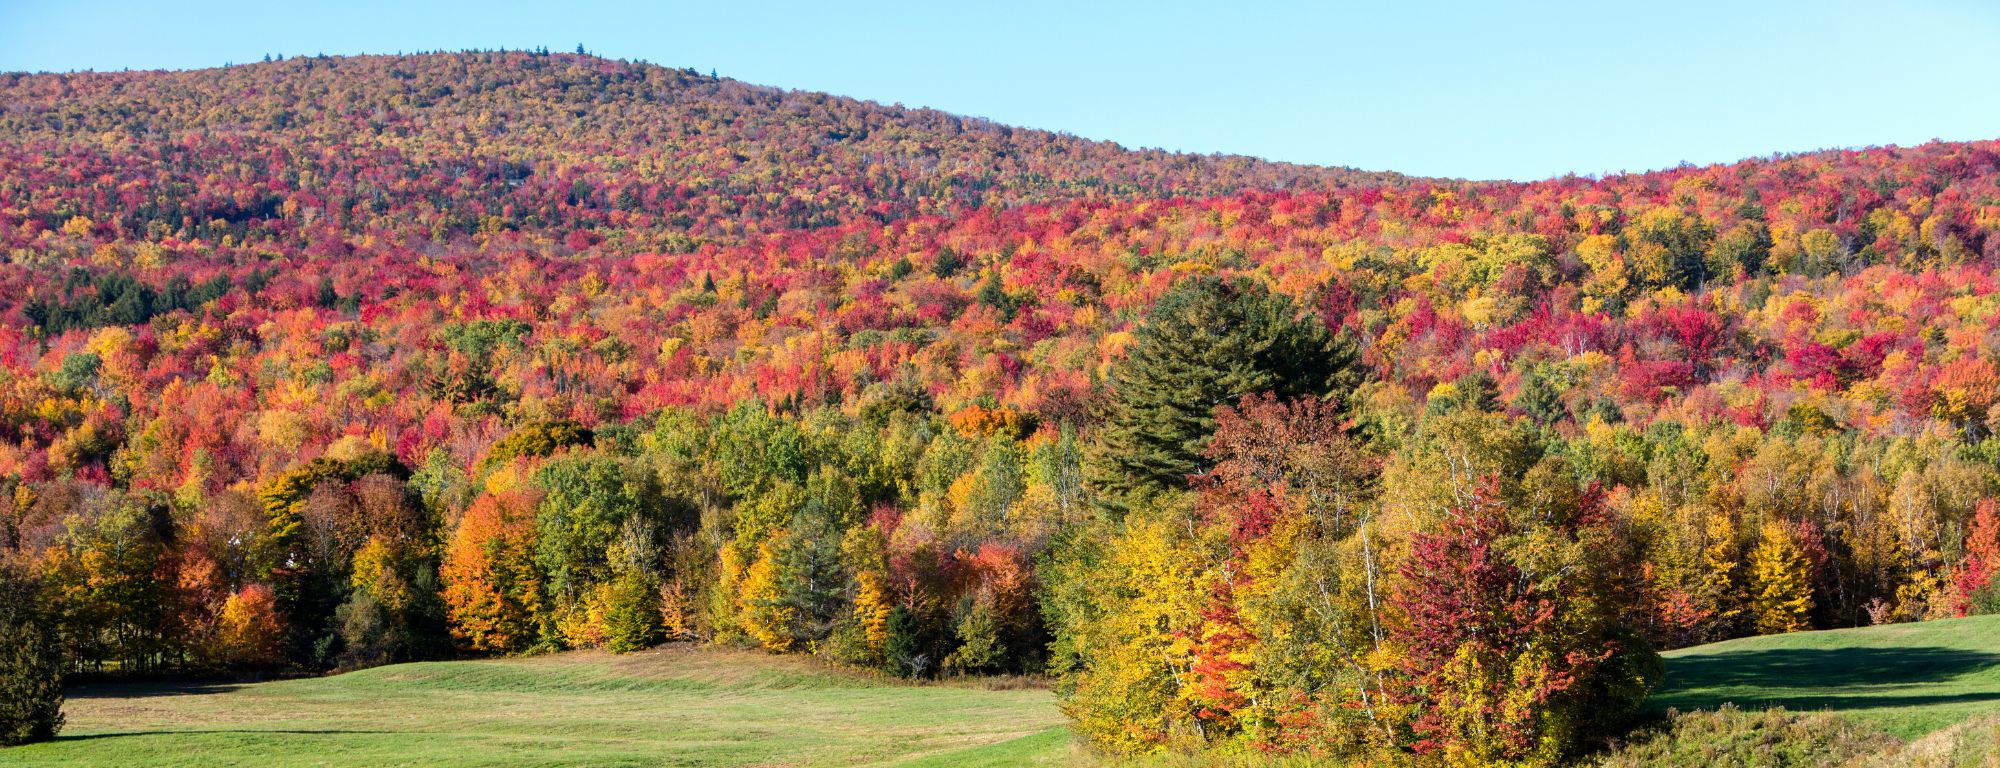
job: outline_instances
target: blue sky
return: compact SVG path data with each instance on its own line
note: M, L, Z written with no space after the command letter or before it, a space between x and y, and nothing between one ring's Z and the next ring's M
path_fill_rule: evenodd
M697 68L746 81L940 109L1127 144L1446 176L1525 179L1729 161L1777 151L2000 137L2000 4L1987 0L1914 0L1905 3L1809 2L1534 2L1267 3L915 2L905 3L609 2L605 3L188 1L176 3L0 0L0 71L197 67L261 60L264 54L332 54L543 46Z

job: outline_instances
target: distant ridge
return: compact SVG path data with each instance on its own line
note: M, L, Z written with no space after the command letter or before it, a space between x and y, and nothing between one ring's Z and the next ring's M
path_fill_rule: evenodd
M664 207L694 229L710 216L756 217L787 227L815 227L863 216L885 221L916 213L942 213L960 206L1009 205L1059 200L1218 196L1249 190L1319 190L1403 183L1405 176L1266 161L1248 157L1135 150L1065 134L1017 128L934 110L905 108L818 93L757 86L686 70L572 54L492 52L296 58L204 70L0 75L0 144L16 155L68 154L79 160L136 153L189 185L212 173L276 162L314 173L341 175L356 155L368 155L373 168L407 167L409 183L432 171L456 177L474 165L494 184L599 185L604 178L663 185Z

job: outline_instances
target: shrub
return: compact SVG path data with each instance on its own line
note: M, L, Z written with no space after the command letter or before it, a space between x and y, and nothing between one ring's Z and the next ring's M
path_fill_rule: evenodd
M1828 714L1793 714L1781 709L1745 713L1728 704L1718 710L1671 714L1661 726L1635 735L1633 740L1600 756L1599 768L1707 768L1711 766L1736 766L1742 768L1816 768L1847 765L1863 758L1897 748L1899 741L1890 735Z

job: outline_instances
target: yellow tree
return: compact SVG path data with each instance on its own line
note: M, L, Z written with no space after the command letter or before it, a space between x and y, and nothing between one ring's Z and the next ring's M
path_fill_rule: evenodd
M758 546L758 557L745 572L738 601L739 616L744 630L766 648L775 651L789 650L794 642L792 630L796 611L787 601L777 561L778 555L772 541L768 539Z
M1756 631L1760 634L1777 634L1808 629L1807 616L1813 605L1808 561L1788 528L1775 521L1767 521L1762 528L1759 541L1751 555L1752 597Z
M1727 511L1715 511L1707 516L1705 528L1707 542L1702 552L1703 569L1700 598L1711 617L1709 630L1710 640L1729 634L1742 612L1739 600L1738 576L1740 563L1736 523Z

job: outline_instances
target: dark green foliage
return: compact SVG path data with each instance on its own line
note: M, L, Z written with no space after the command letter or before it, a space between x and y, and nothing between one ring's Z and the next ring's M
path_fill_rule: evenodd
M1768 229L1761 221L1745 221L1725 232L1717 238L1708 261L1710 270L1714 277L1727 280L1734 275L1755 276L1765 273L1772 244Z
M38 603L39 589L31 577L11 565L0 564L0 746L10 746L52 739L63 725L61 710L63 699L60 681L62 655L56 634L50 626L49 618Z
M1160 299L1137 329L1127 357L1114 368L1104 422L1090 454L1090 479L1099 490L1116 494L1187 486L1189 476L1202 471L1201 450L1213 428L1213 410L1249 394L1270 391L1284 398L1319 397L1349 388L1354 351L1349 341L1335 338L1317 317L1303 314L1288 297L1272 293L1261 283L1248 278L1199 277L1185 281Z
M1004 290L998 270L990 270L976 295L978 302L993 308L1000 312L1003 317L1011 319L1016 309L1016 303Z
M503 346L518 349L522 347L524 338L529 335L531 329L526 323L516 320L478 320L459 324L447 325L439 330L439 336L450 349L482 364L490 360L492 353Z
M956 274L964 265L962 258L951 247L943 247L938 251L932 271L934 275L940 278L949 278Z
M195 285L184 275L177 275L162 289L158 290L130 275L118 272L93 273L77 268L67 276L62 285L60 295L47 296L26 302L21 306L30 323L51 336L70 330L144 323L157 316L180 310L194 310L227 293L231 286L228 276L219 276Z
M1433 394L1426 406L1430 416L1438 416L1460 410L1471 410L1486 413L1498 413L1498 388L1491 376L1482 371L1476 371L1462 376L1451 383L1444 393Z
M1524 377L1518 393L1511 406L1544 426L1553 425L1567 418L1568 412L1561 399L1559 392L1540 371L1532 371Z
M936 662L930 657L922 628L917 616L906 607L898 606L892 609L887 624L887 637L884 652L890 671L906 677L921 677L929 674Z
M815 643L828 638L839 620L850 613L847 600L851 580L840 562L840 534L823 507L810 504L794 517L778 550L779 577L784 601L793 611L793 636L800 641Z

